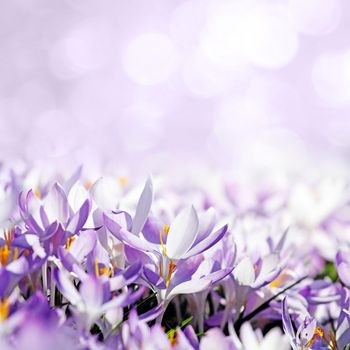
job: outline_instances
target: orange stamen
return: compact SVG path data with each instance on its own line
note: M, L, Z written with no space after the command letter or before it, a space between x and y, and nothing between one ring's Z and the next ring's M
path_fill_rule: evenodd
M169 340L172 346L175 346L178 342L178 334L176 330L172 330L169 334Z
M8 264L10 255L11 255L11 250L10 252L9 247L6 243L5 246L1 247L0 248L0 261L2 266L6 266Z
M166 286L168 287L170 283L170 280L174 271L176 267L176 264L171 261L170 262L168 273L168 275L166 281Z
M4 298L3 301L0 302L0 321L5 321L8 317L9 313L10 305L7 298Z
M66 250L69 250L73 242L73 240L74 242L76 238L77 237L73 236L69 238L67 238L66 243Z

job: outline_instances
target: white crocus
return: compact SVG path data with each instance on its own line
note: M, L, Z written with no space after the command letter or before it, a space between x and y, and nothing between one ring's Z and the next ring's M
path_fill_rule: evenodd
M197 236L198 232L199 222L197 213L193 206L192 206L183 210L179 213L170 227L167 238L166 245L165 243L166 254L170 259L175 260L181 259L188 251L193 244Z
M290 346L289 341L287 336L282 334L282 331L278 328L272 328L264 337L260 329L254 331L250 323L244 323L241 328L240 333L240 341L237 345L238 350L252 350L250 349L259 350L289 350Z

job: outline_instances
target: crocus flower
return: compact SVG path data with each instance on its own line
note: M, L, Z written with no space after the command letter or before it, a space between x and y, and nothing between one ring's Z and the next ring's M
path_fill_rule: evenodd
M132 221L131 233L114 221L108 216L104 214L104 221L106 226L114 236L131 248L130 253L134 258L136 257L146 265L145 270L145 277L154 289L158 290L158 296L160 301L166 300L169 301L174 296L178 294L195 293L208 288L212 281L205 278L195 279L191 279L191 275L195 272L196 268L185 268L185 261L204 252L220 240L225 234L227 230L227 224L214 232L212 232L212 223L209 223L210 227L201 227L201 231L198 230L200 225L197 212L192 206L181 211L174 220L170 227L166 226L159 233L159 242L155 243L153 239L148 240L146 236L141 233L147 218L151 206L153 195L153 188L152 183L148 180L141 195L140 199L137 205L136 213Z
M28 229L28 233L33 233L39 236L41 241L47 242L56 249L58 245L66 243L66 239L78 233L83 227L88 217L90 210L90 201L88 198L75 213L70 206L66 195L62 187L56 183L50 190L42 201L31 189L27 194L21 193L19 200L19 208L23 219Z
M196 238L198 233L198 216L194 208L190 207L180 212L169 229L168 227L159 233L159 244L154 243L146 240L144 236L136 235L123 229L123 228L105 215L105 223L108 229L119 239L132 248L132 256L137 257L145 263L145 277L154 289L158 291L159 300L168 302L177 294L195 293L203 290L209 287L212 282L209 278L190 279L196 269L196 263L191 266L186 265L186 260L196 256L208 249L224 236L227 230L227 226L224 226L213 233L207 232L202 239L196 242Z
M142 289L134 293L128 292L120 294L112 298L111 290L109 283L98 279L94 276L86 276L82 282L78 293L78 291L66 272L62 270L55 270L55 277L57 286L62 293L74 308L77 320L81 327L86 330L90 330L91 326L104 314L111 309L122 308L135 302L143 293Z
M337 350L337 342L333 330L329 329L328 332L323 328L317 325L317 320L306 315L303 321L298 328L296 334L293 328L290 316L288 311L287 298L282 301L282 314L283 328L286 334L289 336L291 345L294 350L298 350L317 349L319 350L324 349Z

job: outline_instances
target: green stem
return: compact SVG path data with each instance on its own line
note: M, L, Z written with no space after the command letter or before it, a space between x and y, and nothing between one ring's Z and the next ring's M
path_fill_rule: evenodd
M282 290L268 299L258 307L249 314L237 320L235 324L235 328L236 332L239 332L239 330L243 323L248 321L264 310L269 306L270 302L277 298L279 296L286 292L288 290L292 288L307 278L309 276L304 276Z

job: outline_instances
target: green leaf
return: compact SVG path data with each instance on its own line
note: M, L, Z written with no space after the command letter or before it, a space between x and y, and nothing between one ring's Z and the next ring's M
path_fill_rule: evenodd
M189 317L183 321L182 322L180 326L181 330L183 328L192 321L193 317L194 316L191 316Z
M183 321L181 323L179 326L181 329L183 328L190 323L193 318L193 316L191 316L189 317ZM176 334L176 328L173 328L171 329L166 333L169 338L174 337Z
M338 277L336 268L333 262L327 262L325 266L323 271L315 278L320 279L322 279L326 277L328 277L334 282L336 281Z

